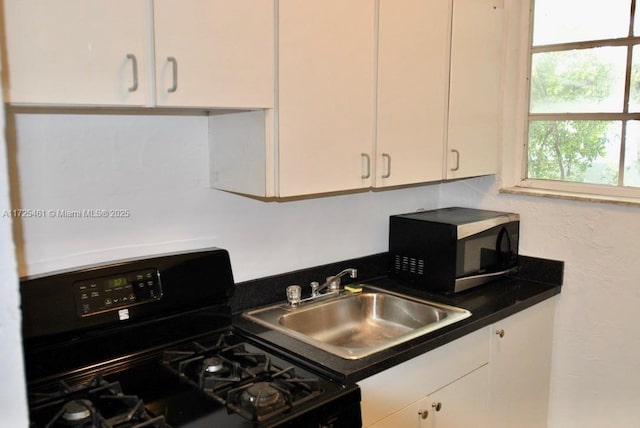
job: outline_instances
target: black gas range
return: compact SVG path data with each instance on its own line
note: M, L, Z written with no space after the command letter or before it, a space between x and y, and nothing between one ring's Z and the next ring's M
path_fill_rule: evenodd
M356 385L344 385L291 362L286 357L264 349L232 328L230 301L234 283L228 253L220 248L105 264L21 280L24 345L31 427L97 428L255 427L361 427L360 392Z

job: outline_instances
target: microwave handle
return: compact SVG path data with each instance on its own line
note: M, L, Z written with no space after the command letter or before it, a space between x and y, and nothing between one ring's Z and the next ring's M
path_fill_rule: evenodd
M502 227L498 235L498 238L496 244L496 253L500 255L502 255L502 243L504 238L506 237L507 243L507 249L506 253L509 257L512 253L512 245L510 236L506 228L507 227Z

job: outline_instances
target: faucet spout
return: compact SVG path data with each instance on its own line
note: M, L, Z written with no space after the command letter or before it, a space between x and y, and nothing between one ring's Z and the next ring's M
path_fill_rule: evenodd
M344 276L348 274L351 278L357 278L357 269L352 268L348 268L335 275L327 277L325 282L317 287L314 291L314 295L319 295L322 291L326 289L330 292L339 290L340 284L340 279Z

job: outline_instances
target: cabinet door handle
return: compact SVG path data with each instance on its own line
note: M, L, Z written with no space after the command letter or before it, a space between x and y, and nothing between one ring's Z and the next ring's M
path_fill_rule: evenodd
M138 88L138 65L136 56L133 54L128 54L126 55L127 59L131 60L132 66L133 79L132 86L128 88L129 93L130 92L135 92Z
M369 155L365 153L362 153L361 156L365 159L366 163L366 173L361 176L362 179L366 179L370 178L370 168L371 170L370 164L371 164Z
M451 151L455 156L455 167L451 168L451 171L457 171L459 170L460 162L459 164L460 159L460 155L459 151L455 149L451 149Z
M177 61L175 57L167 57L167 61L171 63L172 65L172 77L173 75L172 86L166 91L169 93L173 93L177 91L178 83L178 65Z
M495 334L499 336L501 338L503 338L505 334L505 330L503 329L498 329L500 330L496 330Z
M386 174L384 174L380 177L383 178L389 178L391 174L391 158L389 154L384 153L382 154L383 162L386 158Z
M440 402L433 402L432 404L432 408L439 412L440 411L442 407L442 403Z
M423 420L428 418L429 412L426 410L420 410L418 413L418 414Z

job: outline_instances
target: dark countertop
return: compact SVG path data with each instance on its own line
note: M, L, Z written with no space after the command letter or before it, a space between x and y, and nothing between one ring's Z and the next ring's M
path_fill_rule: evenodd
M377 287L463 308L473 312L469 318L407 342L358 360L348 360L336 356L245 319L241 316L241 312L249 308L238 308L233 318L234 327L266 346L287 355L298 362L339 380L349 382L355 382L436 348L552 297L560 293L562 284L563 262L521 256L521 267L519 273L454 295L437 294L419 291L409 288L401 281L383 275L358 282L369 284ZM368 264L374 261L379 262L384 260L384 255L377 255L349 261L362 272L358 263ZM309 276L307 270L287 275L286 280L296 275ZM275 294L276 301L284 301L284 291ZM278 287L286 288L287 283L280 283ZM342 269L342 263L337 270L331 270L335 273ZM268 282L272 284L278 277L274 277ZM320 269L324 271L331 268L325 266ZM263 302L269 304L274 302Z

